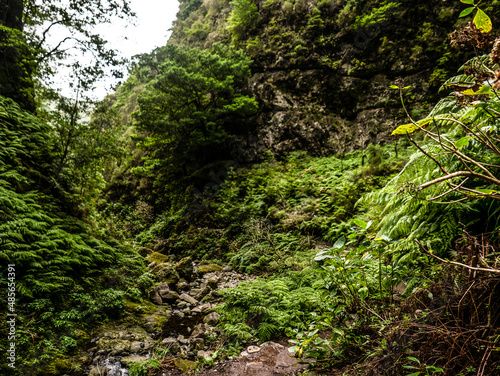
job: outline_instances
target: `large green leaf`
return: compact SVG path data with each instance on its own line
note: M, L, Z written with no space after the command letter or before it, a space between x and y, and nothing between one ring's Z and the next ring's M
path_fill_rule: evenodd
M460 0L462 3L469 4L473 5L474 1L475 0Z
M474 9L474 7L469 7L465 9L460 13L459 18L462 17L464 17L470 14Z

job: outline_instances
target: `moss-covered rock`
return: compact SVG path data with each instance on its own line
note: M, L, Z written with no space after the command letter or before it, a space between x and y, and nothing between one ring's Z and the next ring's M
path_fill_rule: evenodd
M133 364L139 362L144 361L149 359L148 357L142 356L127 356L121 358L120 361L124 366L129 367Z
M174 363L182 372L186 374L190 374L195 372L198 366L198 363L189 360L179 359L175 359Z
M221 272L223 268L219 265L215 264L207 264L205 265L200 265L198 268L198 273L201 274L205 274L213 272Z
M180 279L179 275L172 264L164 262L155 266L151 271L155 278L159 282L166 282L170 285L175 286Z
M193 269L193 265L192 258L190 257L184 257L175 265L175 269L179 276L189 281L192 279Z
M169 261L169 257L168 256L158 252L153 252L146 257L146 258L148 262L156 262L157 265Z

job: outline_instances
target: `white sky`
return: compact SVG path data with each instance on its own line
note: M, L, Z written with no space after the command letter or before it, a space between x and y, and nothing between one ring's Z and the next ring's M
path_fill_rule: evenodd
M108 47L118 50L121 57L130 58L135 55L150 52L155 48L166 44L171 33L170 29L178 11L178 0L130 0L132 10L136 13L137 17L133 20L133 24L123 20L118 19L109 24L101 25L95 29L104 39L108 41ZM93 93L94 99L102 99L107 93L111 92L111 86L116 85L117 81L112 77L109 78L100 83ZM56 87L60 88L63 94L69 97L74 97L74 90L69 89L67 76L62 73L56 76L55 80Z

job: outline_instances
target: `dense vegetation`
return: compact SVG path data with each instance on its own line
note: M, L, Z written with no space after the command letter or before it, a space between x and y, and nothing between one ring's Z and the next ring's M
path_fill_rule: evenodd
M498 2L453 4L365 0L327 1L182 0L170 43L134 60L127 81L93 110L88 122L82 118L90 103L78 94L103 72L100 64L117 62L88 28L118 10L116 2L98 3L99 18L88 17L91 4L75 2L68 9L45 1L43 8L2 5L8 12L0 31L0 48L9 53L0 75L0 283L9 286L9 264L15 264L17 352L16 371L2 362L1 373L44 375L82 374L91 361L82 355L100 326L132 317L152 309L150 292L159 283L145 266L153 260L171 259L181 265L188 260L225 265L258 278L220 292L220 336L211 338L216 351L207 363L238 355L246 343L288 338L298 356L315 360L311 366L320 374L408 375L484 375L500 372L498 350L500 307L498 279L500 135L500 41L490 34L498 19ZM29 38L22 29L45 21L57 23L55 13L82 35L82 43L103 55L98 66L84 69L75 100L61 97L42 85L59 51L43 45L45 34ZM133 375L151 375L165 364L169 351L158 340L151 359L130 368ZM0 350L7 353L9 325L2 319ZM452 44L460 49L450 48L446 35L452 32ZM52 103L38 102L43 92ZM132 14L126 5L123 15Z

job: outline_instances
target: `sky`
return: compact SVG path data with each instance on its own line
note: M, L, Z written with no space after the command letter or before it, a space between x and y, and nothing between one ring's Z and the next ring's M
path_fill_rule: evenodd
M108 46L118 50L121 57L130 58L135 55L150 52L155 48L166 44L170 35L170 29L178 11L178 0L130 0L131 7L137 16L133 25L126 21L118 19L109 24L99 25L95 31L108 41ZM109 77L98 84L92 95L95 99L103 99L105 95L111 92L111 86L115 86L118 82L115 78ZM61 89L62 94L69 97L73 97L74 90L69 89L67 76L62 72L55 77L55 86Z

